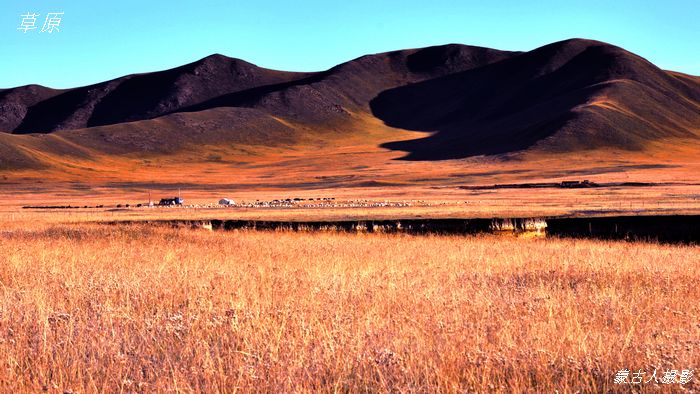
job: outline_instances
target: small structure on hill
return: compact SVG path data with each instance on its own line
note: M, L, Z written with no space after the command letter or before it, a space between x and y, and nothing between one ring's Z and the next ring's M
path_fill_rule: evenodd
M181 205L184 203L184 199L180 197L174 197L172 198L165 198L161 199L158 205L162 206Z
M235 205L235 201L227 198L221 198L218 203L221 205L227 205L225 206Z

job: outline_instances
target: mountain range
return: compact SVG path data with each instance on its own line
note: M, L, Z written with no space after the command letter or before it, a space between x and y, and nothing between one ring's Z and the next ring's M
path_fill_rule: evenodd
M278 152L312 146L314 150L351 144L366 137L379 149L402 153L398 160L433 161L479 157L502 157L525 152L574 154L599 149L643 152L650 144L663 141L700 139L700 77L660 69L641 57L616 46L592 40L569 39L522 53L455 44L388 52L363 56L320 72L290 72L265 69L245 61L216 54L170 70L130 75L83 87L56 90L36 84L0 90L0 170L46 169L69 160L87 161L123 155L134 157L164 157L190 152L205 154L212 147L224 147L240 154L259 154L260 149Z

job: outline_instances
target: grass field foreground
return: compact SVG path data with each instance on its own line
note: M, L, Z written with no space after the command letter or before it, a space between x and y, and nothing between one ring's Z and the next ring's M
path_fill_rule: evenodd
M468 237L269 232L217 232L133 226L34 224L0 229L0 390L6 392L76 392L227 391L499 391L503 392L602 391L633 388L612 384L617 370L646 371L645 381L656 368L659 380L666 369L692 369L700 365L700 251L699 247L585 240L525 239L491 236ZM682 385L649 383L638 388L676 391ZM699 390L696 377L681 388Z

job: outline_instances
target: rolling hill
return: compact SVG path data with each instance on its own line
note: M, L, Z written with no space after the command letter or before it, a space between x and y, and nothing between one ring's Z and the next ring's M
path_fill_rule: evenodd
M422 139L385 144L386 147L410 152L409 159L444 159L487 154L498 154L519 151L535 146L547 151L574 152L600 147L612 147L631 150L642 150L648 141L674 137L697 137L700 125L700 90L697 81L661 70L642 58L620 48L592 41L571 40L549 45L487 66L385 91L371 102L373 113L391 126L410 130L437 131L434 135Z
M378 152L396 152L392 159L427 161L517 155L526 152L541 154L577 154L602 148L638 153L659 142L700 139L700 78L660 69L646 60L617 46L591 40L571 39L525 52L512 52L455 44L366 55L321 72L298 73L270 70L218 54L166 71L131 75L85 87L57 90L35 85L0 90L0 171L76 168L76 161L87 167L91 161L113 162L125 154L133 160L189 156L191 161L221 158L234 162L253 156L273 160L290 152L333 152L358 146Z

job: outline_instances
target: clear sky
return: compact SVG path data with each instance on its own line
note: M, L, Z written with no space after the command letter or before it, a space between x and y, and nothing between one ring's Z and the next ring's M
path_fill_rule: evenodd
M0 88L36 83L58 88L86 85L128 74L171 68L216 53L244 59L260 66L291 71L309 71L322 70L364 54L449 43L461 43L510 50L530 50L548 43L574 37L596 39L617 45L643 56L662 68L700 75L700 0L598 0L576 1L548 0L533 1L403 0L286 0L169 0L0 0ZM40 33L48 12L64 12L57 33ZM17 31L26 12L38 13L36 30Z

